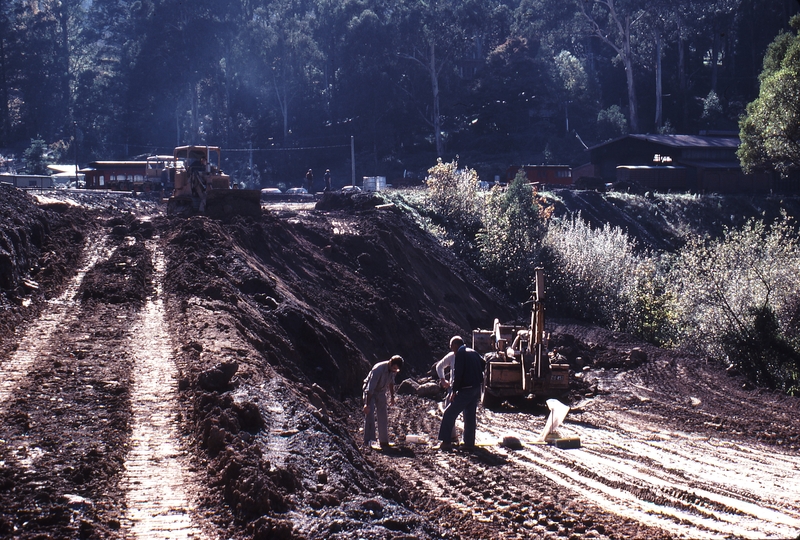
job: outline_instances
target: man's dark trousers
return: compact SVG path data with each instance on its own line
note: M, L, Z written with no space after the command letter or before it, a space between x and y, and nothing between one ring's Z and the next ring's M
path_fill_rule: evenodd
M480 385L468 388L464 388L458 391L452 401L445 410L441 421L438 439L442 441L450 441L452 431L456 420L459 414L463 412L464 418L464 425L463 442L465 447L472 447L475 445L476 427L476 413L478 404L480 397Z

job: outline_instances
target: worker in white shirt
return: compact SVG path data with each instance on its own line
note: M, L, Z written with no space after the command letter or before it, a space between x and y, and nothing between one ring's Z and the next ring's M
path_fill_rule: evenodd
M439 379L439 383L447 392L445 399L445 404L447 404L450 393L453 380L453 376L454 372L453 368L455 356L455 353L451 351L436 363L435 367L437 375ZM454 424L451 435L451 444L458 444L459 440L457 431ZM449 369L449 374L445 373Z

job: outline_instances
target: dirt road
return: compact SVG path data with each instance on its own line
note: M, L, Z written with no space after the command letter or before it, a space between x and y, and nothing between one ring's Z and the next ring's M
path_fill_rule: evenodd
M685 357L655 358L633 371L589 370L584 375L596 383L597 394L575 404L558 434L581 438L581 449L560 449L538 442L548 414L545 409L503 409L479 414L478 449L475 453L438 453L425 446L411 446L410 453L380 458L385 466L399 469L399 474L444 504L451 504L479 522L489 523L506 538L554 537L795 538L800 530L800 491L797 431L792 416L798 412L796 401L742 391L700 360ZM418 422L420 404L411 407L403 403L395 412L395 423L434 438L440 415L438 407L428 404L428 421ZM504 448L500 442L511 434L523 442L522 449Z
M800 533L798 400L752 389L705 360L636 343L628 337L565 321L549 321L552 332L573 346L564 352L573 364L581 357L569 414L560 434L580 437L582 448L563 450L537 443L548 411L525 405L479 412L478 451L437 452L428 444L403 443L408 433L432 443L442 414L439 401L401 394L391 420L396 449L383 454L360 446L360 383L370 364L399 352L408 362L401 376L423 380L430 363L443 354L449 336L514 313L467 268L446 253L395 208L375 209L372 200L328 201L329 207L267 207L261 220L166 219L158 205L127 201L123 209L82 197L78 209L17 202L23 213L60 223L81 222L80 257L66 257L74 229L51 226L45 240L33 245L27 257L40 262L39 288L19 284L3 293L3 310L18 322L0 336L0 536L15 538L792 538ZM508 434L521 439L522 449L509 449L497 443ZM646 353L647 361L630 362L634 346Z

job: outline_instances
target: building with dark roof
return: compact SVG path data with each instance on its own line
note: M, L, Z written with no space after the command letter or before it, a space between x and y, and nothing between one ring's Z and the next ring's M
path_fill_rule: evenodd
M664 135L632 134L589 148L590 163L575 169L573 177L586 176L598 177L609 183L624 182L637 184L646 189L730 193L781 191L797 191L797 180L782 179L775 172L763 171L747 175L742 171L736 154L740 141L737 134L679 135Z

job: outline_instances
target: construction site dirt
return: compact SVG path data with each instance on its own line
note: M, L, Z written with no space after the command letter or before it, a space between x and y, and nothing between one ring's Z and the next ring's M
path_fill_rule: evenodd
M161 202L109 194L54 192L33 196L0 184L0 538L380 539L385 538L797 538L800 531L800 401L754 387L707 359L643 344L628 336L572 321L548 319L552 342L571 366L572 392L562 400L571 408L558 435L580 441L579 448L560 448L540 441L549 411L539 403L516 402L479 412L476 450L435 450L443 397L400 393L389 413L391 448L381 452L362 445L361 384L371 365L398 353L406 359L398 381L428 382L430 365L446 353L450 336L490 326L494 318L516 319L525 316L416 224L405 211L374 194L329 194L314 204L264 203L261 216L215 220L204 217L168 217Z

